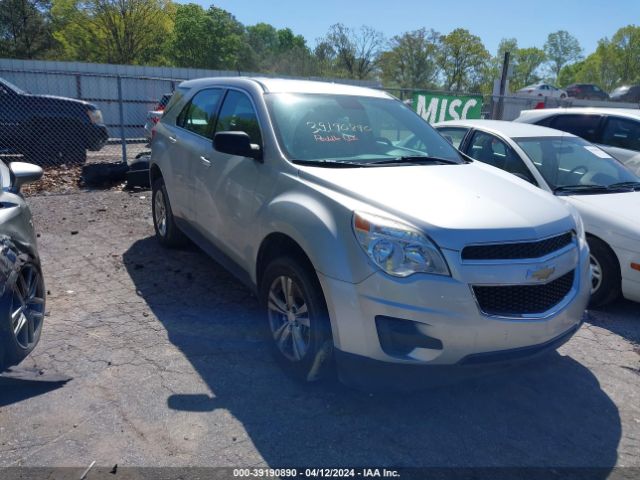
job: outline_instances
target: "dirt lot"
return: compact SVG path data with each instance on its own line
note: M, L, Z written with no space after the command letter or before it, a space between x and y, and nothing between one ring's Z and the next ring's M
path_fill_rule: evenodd
M97 466L348 466L537 466L602 467L596 478L604 478L614 466L640 467L640 305L622 301L592 315L590 320L559 353L507 372L409 394L365 394L332 383L316 386L302 386L288 379L273 362L261 337L256 300L251 293L196 248L172 252L159 247L152 235L149 192L128 193L111 191L29 197L35 219L49 295L44 335L34 354L11 375L0 376L0 466L86 466L95 461Z

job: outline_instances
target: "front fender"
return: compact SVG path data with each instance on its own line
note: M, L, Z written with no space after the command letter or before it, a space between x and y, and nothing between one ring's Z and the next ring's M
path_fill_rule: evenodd
M365 254L357 243L351 227L352 212L340 205L325 198L322 202L300 192L289 192L276 197L268 204L264 218L268 219L264 225L262 239L273 233L282 233L293 239L307 254L317 272L335 279L352 283L359 283L372 274L374 271Z

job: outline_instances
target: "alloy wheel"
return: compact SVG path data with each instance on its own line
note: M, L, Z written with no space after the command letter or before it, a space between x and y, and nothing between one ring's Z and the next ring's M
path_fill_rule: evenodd
M602 268L601 265L594 255L590 255L591 280L592 284L591 289L591 293L592 295L601 287L603 278Z
M268 315L271 331L278 350L288 359L292 361L300 361L309 349L311 340L310 319L307 304L301 289L293 278L283 275L274 279L269 289L268 306Z
M10 312L11 318L11 326L16 340L19 346L26 350L30 349L37 341L38 337L38 333L44 318L44 286L42 278L37 268L33 265L27 264L20 271L12 289L11 306Z
M167 213L165 203L164 195L163 191L160 189L155 192L154 205L154 217L155 223L159 233L162 237L166 236L167 230Z

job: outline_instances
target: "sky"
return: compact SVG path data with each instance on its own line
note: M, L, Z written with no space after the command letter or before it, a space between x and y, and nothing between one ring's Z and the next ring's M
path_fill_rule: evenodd
M403 0L395 1L369 0L317 0L312 2L301 0L250 1L246 0L178 0L182 3L195 2L206 8L213 4L230 12L243 24L248 25L265 22L280 28L288 27L305 37L309 46L314 47L317 39L323 36L331 25L339 22L351 27L367 25L381 31L387 38L423 27L445 33L459 27L465 28L481 38L487 49L494 55L502 38L516 37L519 47L543 46L548 34L558 30L567 30L578 39L586 54L593 52L599 39L612 36L618 28L635 23L640 25L640 0L508 0Z

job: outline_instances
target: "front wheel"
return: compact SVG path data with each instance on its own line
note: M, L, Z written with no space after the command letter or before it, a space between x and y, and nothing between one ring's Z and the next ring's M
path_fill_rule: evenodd
M269 263L261 280L260 291L261 306L266 314L268 329L273 352L277 361L286 371L299 380L313 381L325 376L332 362L333 346L329 317L321 287L315 274L310 267L304 266L302 261L289 257L280 257Z
M2 318L0 318L0 371L9 366L16 365L32 352L39 340L43 325L45 310L45 290L43 278L40 268L34 262L19 260L19 265L7 282L4 293L0 302L2 306Z
M612 302L620 296L621 290L621 274L618 260L613 252L606 243L594 237L588 237L588 241L590 252L591 280L592 280L591 291L590 307L600 307Z

